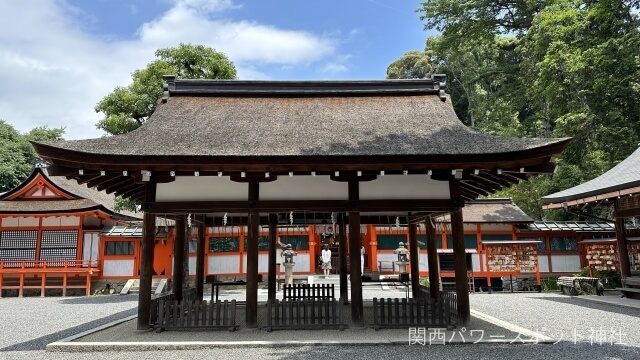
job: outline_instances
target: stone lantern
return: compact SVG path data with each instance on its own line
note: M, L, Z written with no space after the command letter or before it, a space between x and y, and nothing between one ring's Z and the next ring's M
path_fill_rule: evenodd
M289 285L293 284L293 268L295 264L292 258L298 254L292 250L291 244L287 244L284 251L282 252L282 256L284 261L285 273L285 284L289 284Z
M407 268L409 251L406 248L404 243L400 242L398 247L394 252L397 256L397 264L399 268L399 272L402 274L407 272L406 269Z

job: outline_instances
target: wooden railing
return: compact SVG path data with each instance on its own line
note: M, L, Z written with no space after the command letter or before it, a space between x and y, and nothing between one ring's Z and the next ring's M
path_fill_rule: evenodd
M236 331L236 300L231 300L219 301L215 302L211 301L197 300L184 300L180 302L173 300L167 300L161 299L158 303L158 307L157 320L154 326L157 332L173 329L227 329L230 331Z
M318 328L328 327L343 330L346 326L342 320L342 309L337 300L328 298L321 300L287 300L281 301L277 299L269 299L267 306L267 331L269 332L275 329L295 329Z
M313 299L315 300L334 299L335 295L334 284L293 284L289 285L284 285L283 290L283 300L309 300Z
M18 296L22 298L25 289L40 289L41 296L44 297L47 289L62 289L62 296L66 296L67 289L85 289L86 296L90 296L91 286L91 276L98 273L101 270L96 267L97 263L93 261L69 260L31 261L19 261L4 261L0 262L0 297L2 297L3 290L18 290ZM84 281L82 285L69 285L69 275L78 276L84 276Z
M439 326L446 327L454 325L457 317L451 307L451 297L442 295L444 296L437 300L433 299L415 298L408 299L404 298L373 299L374 323L373 323L375 331L385 327L401 328L404 327L429 326Z

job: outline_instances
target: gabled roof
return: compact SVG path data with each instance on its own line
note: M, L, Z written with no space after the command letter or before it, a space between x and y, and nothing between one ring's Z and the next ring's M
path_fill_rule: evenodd
M567 206L576 205L586 198L591 198L595 201L604 200L622 195L632 194L640 192L640 147L624 160L603 174L596 178L571 188L552 194L543 197L542 200L548 204L555 204L568 203ZM559 207L561 206L547 206L548 208Z
M537 221L533 223L520 226L521 231L564 231L587 232L600 232L604 231L611 232L615 232L615 227L614 223L598 221L560 221L556 222L548 221Z
M466 203L462 209L463 223L515 223L521 224L526 223L532 223L534 220L521 210L511 199L499 198L490 198L488 199L479 199L472 201ZM450 222L450 215L445 215L437 220L444 222Z
M283 174L290 172L305 173L361 170L374 174L380 171L422 173L432 172L434 177L451 177L451 170L467 170L462 174L464 197L468 199L489 194L535 174L551 172L556 167L550 161L566 147L570 139L508 138L479 133L467 127L457 118L450 101L444 93L444 75L435 75L423 80L345 81L265 81L179 80L168 76L164 98L143 126L129 133L95 139L33 143L38 153L66 175L80 180L84 177L77 170L106 171L110 174L122 173L123 181L111 187L118 192L125 186L124 196L138 199L142 197L143 184L132 177L144 170L172 181L169 174L210 176L220 171L232 176L239 176L241 172Z
M139 220L142 215L126 211L115 212L114 207L114 196L87 187L79 184L74 180L70 180L60 176L49 176L46 168L36 167L27 179L15 188L5 193L0 196L0 213L27 213L31 214L60 212L65 213L80 211L100 210L124 220ZM38 186L39 182L41 186L54 188L55 194L39 198L27 196L21 196L26 190Z

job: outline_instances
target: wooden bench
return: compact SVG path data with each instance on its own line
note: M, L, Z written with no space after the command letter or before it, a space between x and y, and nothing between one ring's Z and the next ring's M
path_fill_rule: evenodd
M636 298L640 297L640 277L631 277L622 279L623 288L617 288L622 294L623 297Z
M382 274L385 269L387 270L391 270L394 275L395 275L395 262L393 261L378 261L378 271Z
M283 300L314 300L335 299L334 284L292 284L283 286Z
M305 329L328 328L338 328L343 331L347 325L342 321L342 307L336 299L331 299L327 298L322 300L287 300L269 299L267 305L267 325L266 330L270 332L275 329Z
M588 285L596 289L597 295L603 295L603 290L601 287L600 279L593 277L573 277L565 276L558 278L557 283L561 290L563 294L567 294L569 295L576 296L582 293L582 287Z

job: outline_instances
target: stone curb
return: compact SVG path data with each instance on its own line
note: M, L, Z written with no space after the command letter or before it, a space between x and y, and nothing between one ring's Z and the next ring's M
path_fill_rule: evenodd
M553 344L553 341L523 341L513 342L513 340L495 339L472 342L465 342L458 340L441 344L409 344L407 339L389 339L387 340L311 340L289 341L255 341L195 342L64 342L60 341L49 344L46 349L49 352L87 352L110 351L153 351L176 350L196 350L226 348L251 348L262 347L277 348L286 347L331 346L433 346L460 345L485 344L510 344L514 345L527 344Z

